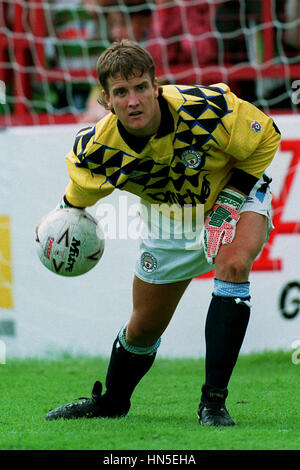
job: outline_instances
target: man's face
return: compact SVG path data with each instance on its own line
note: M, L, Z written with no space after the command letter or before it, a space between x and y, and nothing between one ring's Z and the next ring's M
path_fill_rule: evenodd
M108 105L112 108L126 130L130 133L137 136L144 136L153 135L157 130L159 126L161 117L159 104L157 99L158 95L158 90L157 79L153 84L148 73L141 75L138 73L131 78L127 80L118 75L113 77L108 77L108 86L109 94L103 91L104 97Z

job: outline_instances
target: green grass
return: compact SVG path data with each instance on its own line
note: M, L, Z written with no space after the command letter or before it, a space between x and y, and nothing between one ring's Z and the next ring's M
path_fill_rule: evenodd
M196 414L203 377L204 361L183 359L171 360L158 358L151 370L144 378L134 393L131 410L127 417L118 420L98 419L63 420L48 422L43 418L49 409L82 396L89 396L95 379L104 380L108 360L94 358L74 358L68 356L50 360L8 360L7 364L1 365L0 450L285 450L294 450L300 448L299 378L300 366L292 364L290 353L278 352L259 354L240 357L231 381L227 406L237 426L228 428L212 428L199 426Z

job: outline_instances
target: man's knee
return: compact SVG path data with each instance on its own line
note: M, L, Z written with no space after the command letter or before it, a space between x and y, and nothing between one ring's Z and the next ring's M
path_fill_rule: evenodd
M128 342L130 344L138 346L150 346L156 342L160 338L161 334L161 328L158 328L158 326L150 321L139 320L140 314L136 311L134 311L130 319L126 328L126 339Z
M247 281L253 262L252 257L244 254L228 252L228 256L221 255L216 262L216 277L223 280L233 282L243 282Z

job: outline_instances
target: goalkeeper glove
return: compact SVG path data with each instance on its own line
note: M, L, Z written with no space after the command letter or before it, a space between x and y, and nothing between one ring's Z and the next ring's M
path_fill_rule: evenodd
M237 223L240 217L240 210L246 198L247 197L231 189L226 188L220 192L207 218L206 217L203 233L203 244L206 258L209 264L214 264L214 259L217 255L221 244L230 244L234 239L236 223Z

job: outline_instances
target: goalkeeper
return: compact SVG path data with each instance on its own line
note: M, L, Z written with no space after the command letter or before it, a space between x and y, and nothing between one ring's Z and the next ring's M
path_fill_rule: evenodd
M262 248L272 227L270 181L265 172L279 147L280 133L272 119L252 105L233 94L225 83L209 86L158 86L152 57L142 48L128 39L113 44L99 57L97 71L106 108L111 111L93 127L86 127L77 134L73 149L66 157L70 180L61 205L83 208L94 204L117 188L140 196L145 209L175 206L179 211L189 207L193 216L199 206L204 212L203 223L197 221L200 238L196 240L194 247L188 247L184 236L178 237L178 214L169 215L172 219L170 237L156 236L153 225L149 224L147 236L141 238L133 284L133 308L128 323L121 328L113 344L104 390L100 381L94 383L91 397L63 405L49 412L45 419L92 417L122 417L128 413L134 389L153 364L162 337L184 292L193 278L215 269L214 286L206 320L205 333L206 348L205 369L205 382L199 392L198 418L201 425L226 426L235 424L226 407L229 383L246 331L251 310L249 274L254 260ZM166 210L162 217L168 217Z

